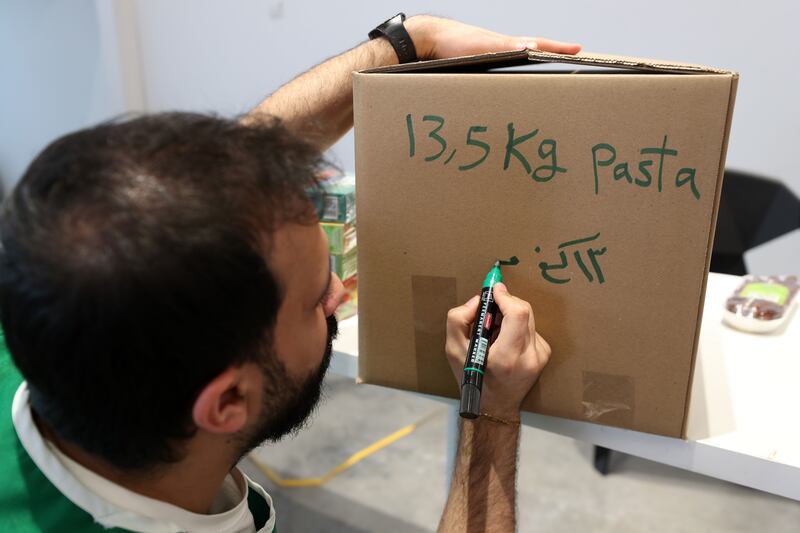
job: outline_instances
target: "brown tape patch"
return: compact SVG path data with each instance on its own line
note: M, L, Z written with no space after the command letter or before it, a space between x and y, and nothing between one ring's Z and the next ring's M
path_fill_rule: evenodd
M616 426L629 427L633 425L635 389L634 379L629 376L609 374L589 371L583 371L583 377L582 416L589 421Z
M458 389L446 359L445 351L446 329L446 319L448 311L457 305L456 278L448 277L413 275L411 281L414 329L414 340L418 387L420 391L435 394L452 396Z

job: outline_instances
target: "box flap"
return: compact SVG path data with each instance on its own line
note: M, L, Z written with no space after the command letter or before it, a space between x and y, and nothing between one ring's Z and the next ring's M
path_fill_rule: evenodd
M386 66L364 70L363 73L396 73L439 72L451 70L500 68L535 63L572 64L582 66L633 70L642 72L690 74L724 74L737 76L735 72L704 66L668 61L591 53L581 53L577 55L558 54L536 50L518 50L514 51L501 52L434 60Z

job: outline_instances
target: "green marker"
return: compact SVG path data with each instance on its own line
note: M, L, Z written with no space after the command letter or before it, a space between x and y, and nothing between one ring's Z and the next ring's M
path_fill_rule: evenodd
M486 276L481 293L479 311L475 323L464 366L461 391L460 416L467 418L477 418L480 413L480 400L487 353L494 328L498 308L493 296L493 286L502 280L502 274L500 268L500 261L496 261Z

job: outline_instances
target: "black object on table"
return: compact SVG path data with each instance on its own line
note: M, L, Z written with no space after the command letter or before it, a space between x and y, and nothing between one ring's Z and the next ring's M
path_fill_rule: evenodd
M800 200L783 182L737 171L726 170L721 195L710 269L713 272L740 275L748 274L743 255L746 251L792 231L800 227Z

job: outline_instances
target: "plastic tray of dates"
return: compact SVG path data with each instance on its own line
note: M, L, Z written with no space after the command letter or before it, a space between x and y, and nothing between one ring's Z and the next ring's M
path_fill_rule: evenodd
M786 276L746 276L742 283L726 301L723 317L724 321L733 327L744 331L762 333L773 331L781 327L792 314L792 307L796 304L800 281L796 275Z

